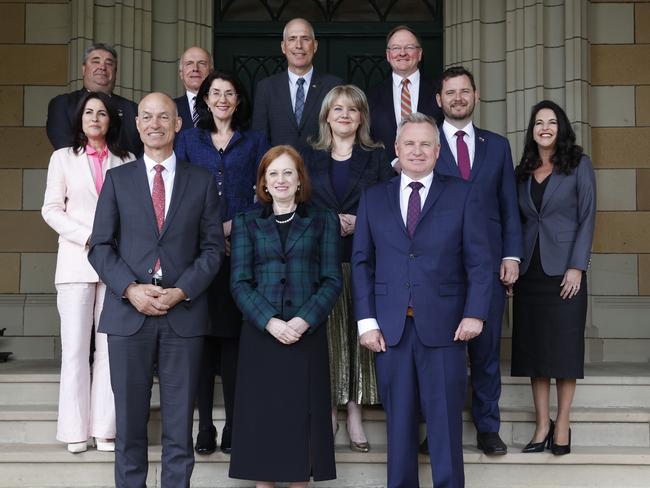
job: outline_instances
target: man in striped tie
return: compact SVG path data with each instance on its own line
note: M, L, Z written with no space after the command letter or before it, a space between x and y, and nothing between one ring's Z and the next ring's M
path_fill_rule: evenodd
M196 103L196 96L202 83L209 73L213 68L213 63L212 58L208 52L202 48L197 46L193 46L186 50L181 57L179 63L179 76L185 88L185 94L175 99L179 115L182 120L182 130L195 127L198 120L198 114L195 109Z
M435 101L435 87L433 81L421 76L418 66L422 58L423 52L421 40L411 28L405 25L400 25L391 30L387 36L386 58L392 69L392 75L368 93L368 98L371 120L371 132L374 139L382 141L390 158L395 158L394 147L395 135L398 124L406 116L412 112L419 112L433 117L438 125L443 119L442 113Z

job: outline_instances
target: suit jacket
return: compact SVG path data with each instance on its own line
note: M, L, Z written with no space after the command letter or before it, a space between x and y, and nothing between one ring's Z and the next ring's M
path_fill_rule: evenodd
M93 174L85 151L75 154L71 147L55 150L50 159L44 201L41 211L45 222L59 234L59 241L55 279L55 284L77 282L97 282L100 278L87 260L88 249L87 244L91 235L95 210L98 198ZM108 151L106 170L120 165L126 162ZM126 161L134 159L131 153Z
M245 319L259 329L264 330L269 320L275 316L286 321L297 316L303 318L312 330L325 322L338 297L342 284L339 256L339 220L332 211L300 204L296 212L283 247L272 210L270 205L237 215L233 222L231 260L231 292Z
M393 80L391 75L368 93L368 101L370 112L371 126L371 135L373 139L384 143L389 161L395 159L395 152L394 147L397 125L395 114L393 96ZM417 111L430 116L434 118L438 124L442 123L444 117L436 101L436 89L433 82L421 76L419 90Z
M475 127L475 154L470 176L472 184L479 187L484 194L483 199L487 218L493 270L499 272L502 257L514 257L521 258L523 254L523 246L521 224L517 203L517 192L510 146L507 139L495 133ZM441 129L440 133L441 145L440 155L435 167L436 174L451 176L460 178L460 171Z
M254 130L241 131L235 130L231 139L222 154L215 147L212 141L210 132L201 128L192 128L180 133L175 140L175 152L177 157L207 169L214 177L221 200L220 207L223 221L231 220L236 213L249 210L254 204L255 188L259 163L262 157L269 148L268 143L264 135Z
M569 267L586 271L590 262L590 256L594 230L596 207L596 188L595 177L591 161L588 156L583 155L579 164L568 176L554 169L545 190L540 211L537 211L530 194L531 176L525 181L518 183L518 201L523 223L524 239L524 252L522 261L521 274L526 272L538 238L539 240L541 264L545 274L553 276L563 275Z
M185 93L183 95L178 97L174 99L177 107L178 113L182 120L182 125L181 130L192 129L194 126L192 119L192 114L190 108L189 102Z
M356 320L376 318L387 345L396 346L403 335L407 306L411 303L415 314L414 321L418 337L428 347L452 346L455 331L463 317L487 319L493 282L480 192L472 191L472 186L461 179L435 175L412 239L409 237L401 214L399 200L400 176L369 188L363 193L358 209L351 265L352 269L353 301Z
M311 203L322 208L329 208L338 214L343 213L356 215L358 205L362 190L376 183L390 179L395 173L386 157L384 149L377 149L368 151L355 144L349 163L350 167L350 174L346 193L342 202L338 201L333 188L331 178L331 156L328 151L305 148L302 154L309 174L312 187ZM352 235L341 238L341 260L349 263L352 249Z
M258 84L256 90L252 123L252 127L266 135L272 147L282 144L291 145L298 149L305 148L308 137L315 137L319 132L318 118L322 102L325 96L333 87L342 84L342 80L332 75L319 73L314 69L311 80L311 84L308 91L300 124L296 123L289 87L289 78L286 70L261 80Z
M72 146L74 137L73 130L76 114L80 100L87 90L83 88L76 91L59 95L55 97L49 102L46 126L46 131L52 146L56 149ZM135 124L135 119L137 115L137 106L134 102L113 93L111 99L120 115L121 123L119 142L121 147L139 157L143 154L143 146Z
M219 200L214 180L206 170L183 161L177 160L176 170L171 200L162 231L158 232L144 160L139 159L108 172L97 206L90 245L89 260L108 289L100 322L99 332L125 336L132 335L140 329L145 319L124 297L124 292L130 283L151 283L155 262L159 257L163 274L163 287L180 287L190 299L173 306L166 316L173 330L181 337L205 335L209 328L207 301L205 291L220 267L225 248L222 226L219 215Z

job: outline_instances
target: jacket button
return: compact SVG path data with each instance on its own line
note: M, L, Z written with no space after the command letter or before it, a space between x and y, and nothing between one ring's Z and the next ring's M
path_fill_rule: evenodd
M415 254L411 253L410 255L409 253L409 258L412 259L416 258L415 257Z
M290 300L286 300L285 303L286 306L291 307L292 305L292 301Z
M405 283L405 287L408 288L410 288L410 283Z
M286 264L286 260L283 256L281 259L281 263L284 264Z
M280 281L281 284L285 284L286 283L286 279L285 278L281 278Z
M150 267L147 271L148 274L152 274L153 273L153 269L151 268Z

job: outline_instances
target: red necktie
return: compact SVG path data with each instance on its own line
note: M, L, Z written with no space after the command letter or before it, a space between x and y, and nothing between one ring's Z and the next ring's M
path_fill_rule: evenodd
M464 180L469 180L471 170L469 153L467 145L463 139L465 132L461 130L456 132L457 140L456 139L457 147L457 162L459 170L461 175Z
M153 166L156 173L154 177L152 189L152 201L156 218L158 230L161 231L164 225L165 213L165 191L164 182L162 176L162 171L166 168L160 164ZM160 259L157 259L154 268L154 274L160 269Z
M412 113L410 91L408 86L410 82L409 78L404 78L401 83L402 83L401 96L401 118L403 119L407 116Z
M408 236L412 238L421 212L421 200L419 191L424 185L416 180L407 185L412 189L408 202L406 224Z

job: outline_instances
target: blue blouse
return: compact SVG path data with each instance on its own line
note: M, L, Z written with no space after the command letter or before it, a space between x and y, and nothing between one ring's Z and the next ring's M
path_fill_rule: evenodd
M221 200L221 214L224 222L232 219L238 212L242 212L252 209L254 205L255 188L258 165L262 157L269 147L266 137L261 133L252 129L243 132L235 131L223 153L217 150L212 141L210 132L200 128L191 128L180 132L175 141L175 151L177 158L204 167L209 170L214 177Z

